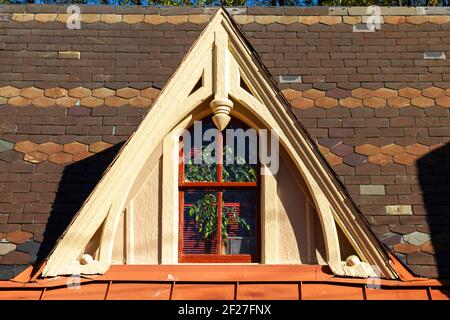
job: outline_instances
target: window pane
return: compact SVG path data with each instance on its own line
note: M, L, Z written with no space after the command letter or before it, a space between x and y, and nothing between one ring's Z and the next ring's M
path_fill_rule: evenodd
M188 130L189 134L183 137L183 139L185 146L183 151L185 156L184 159L184 171L185 169L184 177L185 181L197 182L201 181L206 182L210 182L217 181L217 163L216 156L217 144L216 139L218 131L215 126L209 118L199 121Z
M216 254L217 243L217 193L212 191L185 190L184 195L184 214L183 237L183 254Z
M257 135L256 130L250 128L239 120L234 119L224 132L224 154L222 180L228 182L256 182L257 166Z
M256 223L257 195L256 190L228 190L223 192L223 218L222 237L224 244L222 251L223 254L256 254L256 246L257 228Z

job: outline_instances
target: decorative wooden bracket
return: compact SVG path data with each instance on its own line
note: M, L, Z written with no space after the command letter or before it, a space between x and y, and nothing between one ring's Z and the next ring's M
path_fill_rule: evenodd
M212 118L215 125L221 132L225 129L231 119L229 115L233 106L233 102L229 99L230 75L230 55L228 41L228 36L223 28L219 28L215 33L213 60L213 70L214 80L213 85L214 95L214 99L210 102L210 106L213 111L214 115Z

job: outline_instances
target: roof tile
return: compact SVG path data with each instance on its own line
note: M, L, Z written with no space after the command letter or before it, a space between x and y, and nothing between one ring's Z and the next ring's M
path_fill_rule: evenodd
M88 148L88 146L84 144L77 142L73 142L64 145L63 150L65 152L74 155L80 153L87 152Z
M437 87L429 87L429 88L422 90L422 94L426 97L433 98L438 98L445 95L445 90L442 89Z
M374 164L381 165L385 165L393 162L393 158L392 156L380 153L372 155L371 154L368 158L369 162Z
M48 89L46 89L44 93L45 95L46 96L52 98L61 98L67 96L68 92L67 90L62 88L56 87Z
M381 147L381 151L383 154L390 155L395 155L403 153L405 150L405 148L396 144L391 144Z
M395 251L400 253L407 254L416 253L420 251L419 247L417 246L406 243L401 243L393 245L393 248Z
M303 92L303 97L306 98L313 99L317 99L325 96L325 92L320 90L314 89L309 89Z
M415 143L417 144L410 145L405 148L407 152L413 155L420 156L421 156L426 153L429 152L430 148L427 146L421 144Z
M139 95L139 90L131 88L122 88L118 90L117 89L116 94L117 96L123 98L127 99L135 97Z
M25 98L32 99L43 95L44 91L41 89L40 89L33 87L28 87L20 90L20 95Z
M37 151L38 147L38 144L35 143L30 141L20 141L22 142L17 142L14 146L14 150L19 151L17 152L27 153Z
M83 98L87 97L91 95L91 91L89 89L81 87L77 87L77 88L70 89L68 93L69 95L70 96L76 98Z
M18 231L14 231L7 234L7 240L13 243L18 244L22 243L32 238L33 234L29 233L30 232Z
M419 98L415 98L411 99L411 104L418 107L423 108L431 107L431 106L435 105L434 100L429 98L423 97L417 97Z
M72 162L73 158L73 155L67 153L61 152L57 152L59 153L54 153L50 155L49 154L48 160L51 162L58 164L63 164L67 163Z
M340 99L339 102L340 104L345 107L350 108L354 108L361 107L362 105L362 100L357 98L351 97L346 97L348 98Z
M359 88L352 90L352 93L351 93L353 97L363 99L373 98L374 97L374 93L372 90L364 88Z
M88 97L82 98L80 102L80 105L83 106L90 108L94 108L100 106L104 103L104 100L95 97L89 96Z
M60 145L53 142L47 142L39 145L37 150L44 153L49 155L55 153L61 152L63 148L64 147Z
M5 87L0 87L0 97L9 98L11 98L19 95L20 94L20 90L14 87L10 86L3 86Z
M417 156L407 153L402 153L394 156L394 162L405 165L410 165L414 164L417 159Z
M22 107L30 105L32 100L30 99L19 96L15 96L17 97L9 98L7 103L13 106Z
M23 160L32 163L39 163L46 160L48 156L47 154L36 151L34 152L33 152L25 154Z
M113 146L114 145L101 141L97 142L96 142L89 145L89 151L90 151L94 153L98 153L107 149Z
M416 98L421 96L421 92L420 90L408 87L407 87L399 90L399 96L412 99L412 98Z

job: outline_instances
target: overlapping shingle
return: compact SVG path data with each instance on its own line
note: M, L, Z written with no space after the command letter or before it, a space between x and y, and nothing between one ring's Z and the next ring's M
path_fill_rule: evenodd
M330 16L321 8L250 8L233 16L274 77L295 77L301 81L278 84L300 120L319 145L320 151L346 185L377 235L417 273L428 276L437 276L437 261L443 252L450 231L448 217L444 214L449 206L443 188L450 178L449 147L450 71L445 60L424 59L425 52L448 52L449 18L445 14L419 16L409 8L401 8L405 14L385 15L380 31L364 34L352 32L352 26L364 22L361 15L345 9L336 16ZM83 7L82 29L74 32L65 28L66 12L10 12L11 24L1 23L3 49L0 54L0 242L2 255L0 273L6 277L22 270L16 265L33 261L39 249L52 208L67 215L73 214L79 205L73 198L78 194L85 194L98 180L103 167L113 155L109 150L129 137L214 12L202 8L166 9L147 8L144 13L132 10ZM361 194L360 185L383 186L384 195ZM87 161L91 170L80 177L80 166ZM57 199L59 185L62 179L67 190ZM75 52L71 60L62 52Z

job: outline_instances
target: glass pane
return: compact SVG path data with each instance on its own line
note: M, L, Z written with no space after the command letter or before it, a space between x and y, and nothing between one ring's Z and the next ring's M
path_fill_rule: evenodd
M257 195L256 190L228 190L223 192L223 204L222 215L223 219L222 232L223 245L222 250L222 254L256 254L257 220L256 221L257 206Z
M227 128L224 132L224 154L222 180L228 182L256 182L257 166L257 134L256 130L252 129L237 119L233 119Z
M217 246L217 193L212 191L186 190L184 193L184 212L183 235L183 254L215 254Z
M183 136L184 146L184 174L185 181L196 182L212 182L217 181L217 162L216 157L217 143L216 139L218 131L210 118L206 118L201 121L197 121Z

